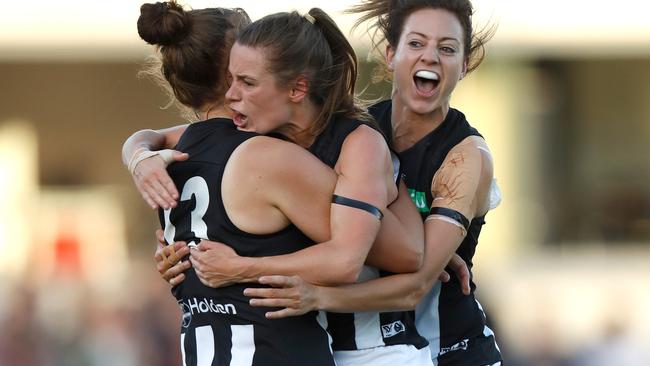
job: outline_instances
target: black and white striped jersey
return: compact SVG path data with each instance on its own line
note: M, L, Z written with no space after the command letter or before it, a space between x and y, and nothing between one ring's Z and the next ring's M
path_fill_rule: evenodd
M319 313L313 312L301 316L275 320L266 319L264 313L270 309L250 307L249 298L243 295L244 288L253 286L240 284L215 289L204 286L191 267L186 273L186 279L172 290L182 310L182 325L181 334L183 366L271 366L334 365L329 336L319 320ZM292 225L274 234L256 235L240 231L228 218L222 200L221 183L227 161L236 148L257 134L238 131L230 119L213 119L189 125L175 149L189 153L189 160L170 164L168 171L181 195L177 208L158 212L164 229L166 241L170 243L175 241L198 242L201 238L222 242L230 246L241 256L269 256L292 253L314 243Z
M425 347L427 342L416 330L414 322L414 312L359 312L357 313L327 313L327 328L333 339L332 348L336 351L358 350L400 344L413 345L418 349ZM334 168L339 157L343 143L348 135L361 125L365 122L339 117L333 119L308 150L316 156L327 165ZM364 266L358 282L361 282L391 274L372 267Z
M469 366L490 365L501 361L501 356L492 331L488 327L485 313L474 296L475 284L471 281L471 293L468 297L462 293L459 282L453 273L449 273L452 277L448 283L437 282L416 308L416 325L419 332L428 340L435 365L465 365ZM412 198L424 221L428 215L433 200L431 189L433 178L451 149L469 136L482 136L467 121L463 113L451 107L443 123L408 149L399 153L401 164L402 176L408 188ZM466 236L456 252L466 261L471 273L473 257L478 243L478 237L484 222L484 217L476 217L471 222ZM378 103L369 109L377 121L388 139L392 141L391 110L391 100Z

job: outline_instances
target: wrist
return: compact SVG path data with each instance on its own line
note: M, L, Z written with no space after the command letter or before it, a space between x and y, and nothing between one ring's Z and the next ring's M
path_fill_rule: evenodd
M323 298L324 292L320 286L315 285L314 288L314 308L309 310L325 310L326 308L326 300Z
M241 282L256 282L262 274L260 270L258 265L261 258L243 257L238 257L237 262L238 260L237 266L241 269L240 276Z

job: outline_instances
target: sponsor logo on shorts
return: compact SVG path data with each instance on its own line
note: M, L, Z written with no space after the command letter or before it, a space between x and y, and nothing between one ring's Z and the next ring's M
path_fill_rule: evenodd
M449 352L457 351L462 350L467 350L469 345L469 339L465 339L449 347L442 347L439 353L439 357Z
M398 334L398 333L405 332L406 328L403 323L403 322L398 320L392 323L384 325L381 326L383 338L389 338L394 336Z

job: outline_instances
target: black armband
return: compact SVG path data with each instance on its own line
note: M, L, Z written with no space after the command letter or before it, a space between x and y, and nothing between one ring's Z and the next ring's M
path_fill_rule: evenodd
M461 213L455 210L447 208L441 207L431 207L429 214L432 215L438 215L446 217L451 219L455 221L459 224L466 230L468 230L470 223L468 219Z
M372 205L365 202L344 197L336 195L333 195L332 199L332 203L346 206L366 211L376 217L380 220L383 218L383 214L380 209Z

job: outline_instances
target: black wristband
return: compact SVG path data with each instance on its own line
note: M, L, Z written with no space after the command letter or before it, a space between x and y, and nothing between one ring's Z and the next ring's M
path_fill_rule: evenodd
M468 219L461 213L455 210L447 208L441 207L432 207L429 213L431 215L439 215L447 217L457 222L466 230L468 230L470 223Z
M332 199L332 203L338 204L358 209L363 210L371 214L376 217L380 220L383 218L383 214L380 209L372 205L365 202L344 197L336 195L333 195Z

